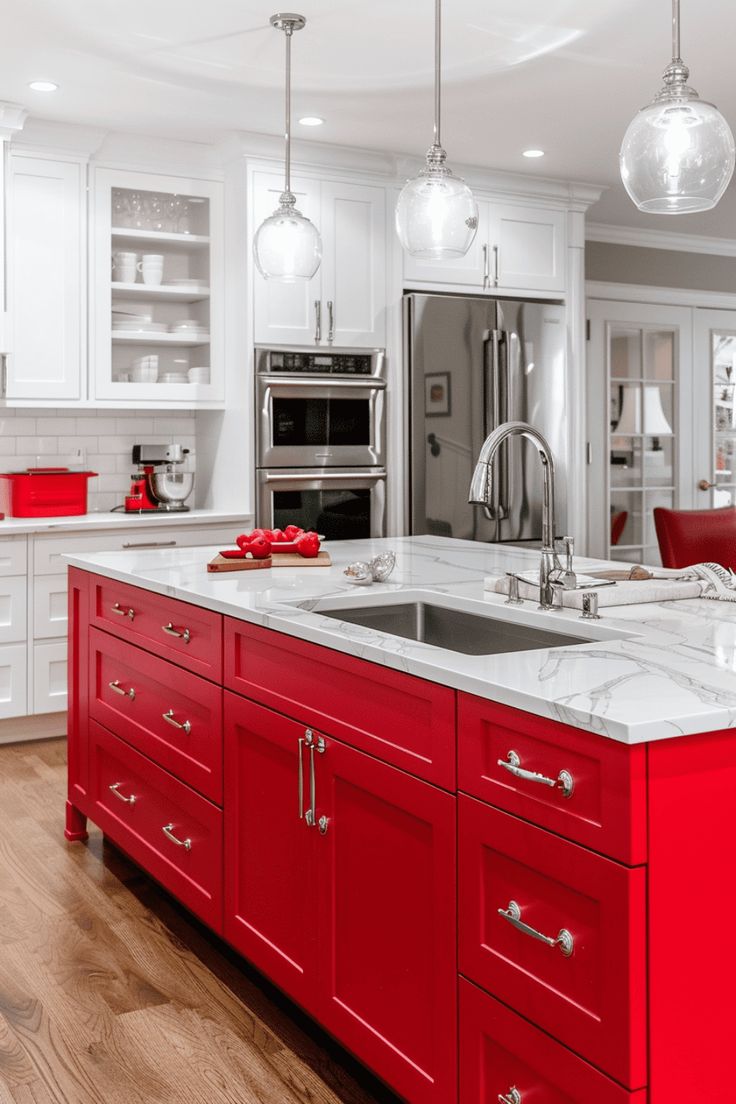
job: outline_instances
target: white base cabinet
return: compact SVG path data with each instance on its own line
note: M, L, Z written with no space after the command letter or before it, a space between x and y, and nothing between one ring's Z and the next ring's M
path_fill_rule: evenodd
M28 713L27 668L27 647L25 643L0 645L0 719L23 716Z
M297 177L292 180L292 190L296 197L298 210L316 224L322 237L323 255L320 267L312 280L288 284L264 279L254 264L254 330L256 343L270 345L317 345L367 348L384 347L386 343L386 189L380 186ZM276 208L283 189L283 177L273 173L255 171L251 177L252 198L251 209L253 233Z

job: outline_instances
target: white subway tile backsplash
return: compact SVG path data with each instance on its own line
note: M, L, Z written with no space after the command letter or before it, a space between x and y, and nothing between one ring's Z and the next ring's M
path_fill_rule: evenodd
M143 435L149 435L154 433L154 418L142 417L136 419L134 428L136 433ZM124 418L117 418L111 431L106 430L103 432L112 432L125 435L129 434L132 430L130 419Z
M26 436L22 435L16 437L18 453L20 452L43 456L49 454L54 455L58 455L58 437L49 435Z
M106 454L126 453L129 457L133 446L138 440L137 436L131 435L126 437L118 435L110 435L99 438L97 451Z
M180 417L163 417L155 418L155 431L170 436L177 436L183 434L192 433L194 430L194 423L192 419Z
M0 456L14 456L17 450L15 437L4 435L0 435Z
M68 432L77 434L81 436L87 435L102 436L116 433L116 419L113 417L99 415L91 419L87 417L83 418L77 417L75 427Z

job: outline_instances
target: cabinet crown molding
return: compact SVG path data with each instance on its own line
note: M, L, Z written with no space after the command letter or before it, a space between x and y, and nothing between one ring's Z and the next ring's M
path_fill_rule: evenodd
M23 130L28 114L28 110L21 105L9 102L4 102L0 101L0 141L9 141L18 133Z

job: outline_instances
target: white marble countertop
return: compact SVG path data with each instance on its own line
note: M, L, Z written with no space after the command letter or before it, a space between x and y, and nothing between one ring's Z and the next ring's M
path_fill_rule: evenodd
M127 514L123 512L91 512L84 515L34 518L8 517L0 521L0 537L51 532L49 531L65 532L127 528L154 528L181 525L207 523L240 526L252 524L252 515L208 509L192 509L185 512L152 511L144 514Z
M694 599L620 607L594 624L639 635L564 647L484 656L467 655L352 625L309 610L320 598L350 594L359 602L370 594L420 590L455 596L476 607L503 604L503 597L482 591L485 575L529 569L538 562L538 553L529 550L431 537L331 543L332 568L278 569L207 575L205 566L215 547L68 555L69 564L282 632L445 685L632 744L736 727L736 604ZM351 586L341 572L349 561L366 559L388 548L397 551L397 566L388 583L365 588ZM549 614L549 626L575 633L584 624L574 609ZM575 568L586 571L601 565L599 561L579 559Z

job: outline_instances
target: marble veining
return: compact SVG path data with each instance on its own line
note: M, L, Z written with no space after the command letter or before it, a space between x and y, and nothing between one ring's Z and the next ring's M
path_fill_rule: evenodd
M538 562L538 552L435 537L408 537L332 544L332 568L287 569L207 575L205 565L218 549L201 547L69 555L71 565L199 605L377 663L631 744L736 727L736 605L697 598L604 609L602 624L638 635L565 647L486 656L465 655L323 616L313 607L327 597L394 594L417 589L459 597L488 606L502 604L504 597L484 590L484 577L510 570L527 571ZM388 583L365 588L352 586L341 573L349 562L369 559L388 548L397 551L396 567ZM574 635L581 624L575 609L555 613L555 626ZM578 558L574 567L583 572L619 565Z

